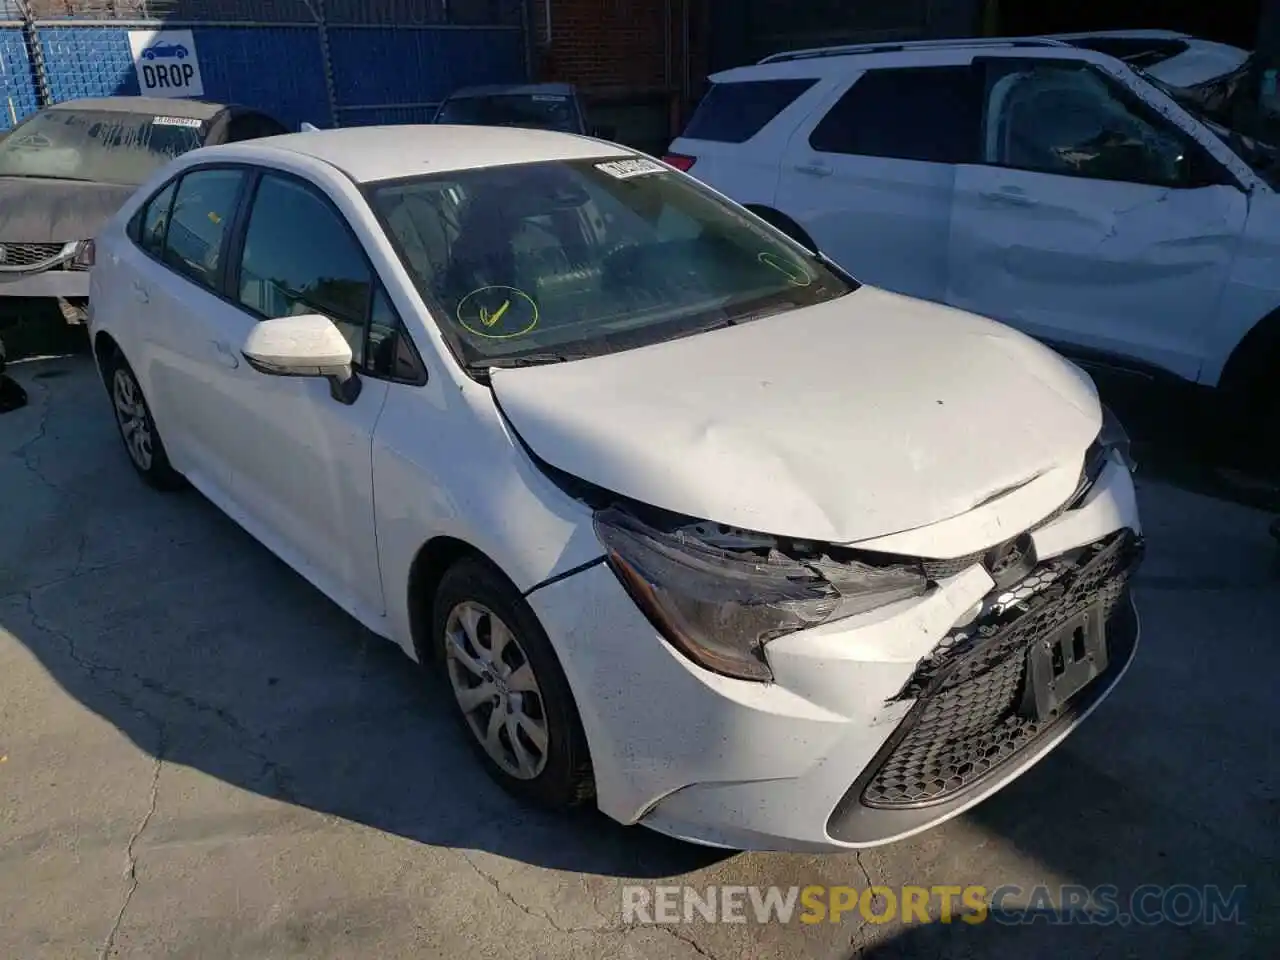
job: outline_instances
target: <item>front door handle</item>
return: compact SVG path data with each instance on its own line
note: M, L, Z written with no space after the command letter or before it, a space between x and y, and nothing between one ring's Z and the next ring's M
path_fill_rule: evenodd
M224 365L232 369L238 368L239 364L239 359L234 350L229 344L221 341L213 341L214 350L220 362Z
M816 163L811 164L803 164L795 166L795 170L800 173L805 175L817 177L826 177L832 175L832 171L829 167Z
M136 298L139 302L144 304L149 303L149 293L146 287L138 281L134 280L132 286Z

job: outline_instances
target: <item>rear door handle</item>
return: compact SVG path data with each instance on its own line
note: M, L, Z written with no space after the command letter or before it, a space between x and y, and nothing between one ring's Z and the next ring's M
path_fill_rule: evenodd
M136 299L142 303L149 303L149 292L143 284L136 280L132 284L133 289Z
M1016 188L1002 188L994 191L985 191L980 194L982 198L990 202L1011 206L1028 207L1035 206L1035 202L1020 189Z
M214 348L220 362L224 365L232 369L238 368L239 364L239 359L231 346L225 342L219 341L213 341Z
M800 173L805 175L817 177L826 177L832 175L832 170L828 167L816 163L814 164L803 164L795 166L795 170Z

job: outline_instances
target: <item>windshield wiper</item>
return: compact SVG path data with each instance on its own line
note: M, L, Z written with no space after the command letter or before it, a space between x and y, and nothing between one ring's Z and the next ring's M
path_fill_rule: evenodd
M576 354L568 353L543 353L527 354L509 357L502 357L479 360L470 366L478 369L501 368L515 368L565 362L589 358L591 354L580 353Z

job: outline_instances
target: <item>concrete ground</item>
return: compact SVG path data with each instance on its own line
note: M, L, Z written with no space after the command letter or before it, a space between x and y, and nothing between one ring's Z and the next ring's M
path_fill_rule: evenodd
M976 811L918 838L857 856L729 855L690 847L593 815L554 819L521 809L490 784L464 746L438 683L422 680L407 659L359 627L195 493L159 496L132 475L87 357L17 363L12 370L31 392L31 406L0 418L0 958L428 957L843 958L853 956L1263 957L1280 955L1275 676L1280 675L1280 551L1266 533L1267 514L1144 478L1141 491L1150 548L1137 590L1145 635L1137 662L1117 693L1049 759ZM751 885L1114 884L1124 893L1145 884L1246 885L1242 923L1178 927L840 923L623 925L620 890L625 882Z

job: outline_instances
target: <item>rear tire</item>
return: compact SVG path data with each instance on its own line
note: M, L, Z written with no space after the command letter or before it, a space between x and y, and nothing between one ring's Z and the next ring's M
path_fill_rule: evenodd
M131 465L147 484L158 490L169 491L180 489L186 485L185 479L172 468L149 407L134 372L121 353L114 351L104 360L104 375L118 429Z

